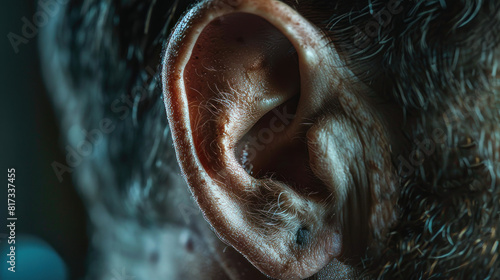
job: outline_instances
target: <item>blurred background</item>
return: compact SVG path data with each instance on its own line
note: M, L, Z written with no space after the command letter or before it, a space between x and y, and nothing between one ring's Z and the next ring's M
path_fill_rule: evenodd
M17 54L11 42L14 34L22 36L22 29L26 19L32 22L36 11L37 0L2 1L0 34L3 39L0 45L0 54L1 58L0 71L2 106L0 119L1 137L0 177L3 183L0 199L0 279L81 279L85 273L88 245L85 210L68 173L63 174L63 182L59 181L51 165L53 162L66 163L57 121L42 79L38 54L38 35L25 40L17 46ZM16 235L16 274L7 271L7 212L7 168L16 168Z

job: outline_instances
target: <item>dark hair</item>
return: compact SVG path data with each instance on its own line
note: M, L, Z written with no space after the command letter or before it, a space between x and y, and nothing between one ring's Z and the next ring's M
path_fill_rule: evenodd
M52 84L55 102L61 113L63 131L67 131L68 144L75 149L86 140L92 130L99 129L103 120L113 131L109 133L103 132L93 141L91 154L83 157L81 162L75 168L75 176L80 188L97 188L93 191L83 190L84 196L93 203L101 202L114 215L134 218L146 223L159 222L163 217L155 215L166 204L163 186L170 183L172 172L177 172L171 142L171 138L162 99L160 70L161 52L168 38L170 28L191 1L124 1L78 0L67 3L65 14L53 21L53 29L45 33L53 38L44 41L44 52L54 57L53 69L48 80Z
M193 1L119 0L74 0L67 3L42 31L40 45L46 80L61 122L61 131L65 132L65 142L71 150L79 152L80 160L72 164L66 163L73 173L73 178L89 212L91 236L90 268L88 276L92 279L110 278L123 268L129 268L131 263L137 264L124 251L134 251L136 256L148 254L142 245L146 239L130 229L146 232L146 228L159 227L169 224L183 223L179 213L178 203L189 205L192 201L183 201L181 197L173 204L172 197L178 196L179 189L183 189L188 198L188 191L181 180L172 145L172 141L163 103L160 72L161 54L172 26ZM108 257L114 252L125 256L118 263ZM66 149L69 156L74 156Z
M409 277L424 279L458 277L477 279L499 278L500 257L498 253L500 210L498 181L499 167L499 119L498 76L500 16L500 2L483 0L376 0L334 1L290 1L303 14L331 36L336 46L361 79L382 96L402 107L409 121L403 130L410 143L406 152L399 159L415 158L418 164L405 165L404 161L394 162L402 178L399 198L400 218L388 235L386 249L377 260L367 257L362 265L367 271L386 279ZM45 32L41 47L49 72L47 76L69 145L76 147L87 138L86 132L99 128L101 120L109 120L113 133L105 133L93 143L92 150L75 169L75 178L88 206L103 206L112 217L137 220L142 225L166 223L170 216L168 185L179 185L177 166L162 98L160 67L161 55L172 25L194 1L118 0L74 0L67 5L64 14L54 19ZM400 4L395 8L388 23L379 18L395 2ZM374 19L378 27L373 34L367 27ZM428 155L422 142L434 147Z

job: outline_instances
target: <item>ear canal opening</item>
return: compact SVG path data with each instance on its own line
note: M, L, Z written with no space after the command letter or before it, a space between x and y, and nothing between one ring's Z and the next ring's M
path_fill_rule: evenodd
M300 142L293 141L294 135L287 130L294 118L300 97L300 93L293 97L269 112L260 119L238 142L236 153L236 158L248 174L258 179L273 178L281 181L285 181L285 177L278 175L284 173L279 171L297 163L299 159L303 164L302 157L296 156L299 151L303 151L304 147L300 147Z

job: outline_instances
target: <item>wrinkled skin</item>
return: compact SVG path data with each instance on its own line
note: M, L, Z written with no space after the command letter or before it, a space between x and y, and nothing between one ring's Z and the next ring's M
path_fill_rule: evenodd
M310 277L333 259L357 254L395 220L394 204L390 194L395 192L396 176L391 161L389 147L402 140L387 132L388 115L393 118L401 114L395 106L376 107L366 98L371 90L360 82L342 61L333 46L318 29L288 6L277 1L238 1L218 4L207 1L192 9L175 30L166 51L163 74L166 107L173 134L178 160L199 206L220 237L240 252L262 272L274 278L295 279ZM266 123L265 116L281 106L295 112L287 124L281 123L282 131L274 130ZM305 242L297 242L298 234L308 235ZM271 205L255 220L254 214ZM247 158L244 164L237 161L244 154ZM252 139L265 142L260 148ZM295 56L290 54L290 49L297 51ZM335 104L335 109L324 104Z
M334 1L214 0L187 7L178 3L172 17L185 10L168 38L164 32L166 3L133 6L138 3L99 5L100 1L73 1L65 14L42 37L55 47L42 46L56 106L62 110L63 127L78 124L89 131L102 117L116 120L117 131L103 137L94 154L74 169L77 182L87 203L97 238L95 246L99 254L88 277L106 278L112 267L123 265L134 267L131 274L141 279L347 279L351 278L418 279L483 279L500 277L499 238L499 149L498 52L500 5L493 1ZM115 102L124 91L131 109L129 114ZM115 13L121 21L102 21L97 29L91 16L109 18ZM142 236L132 243L130 227ZM134 85L146 85L147 91L133 91ZM95 39L83 35L99 29ZM87 60L86 51L99 60ZM139 252L134 259L125 252ZM145 25L149 35L142 40ZM182 209L189 208L188 220Z

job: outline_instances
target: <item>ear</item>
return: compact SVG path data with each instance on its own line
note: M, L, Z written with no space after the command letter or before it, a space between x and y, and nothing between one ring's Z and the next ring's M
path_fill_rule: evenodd
M234 247L262 272L274 278L297 279L311 276L343 252L345 216L340 213L347 201L354 200L348 189L354 179L350 168L362 147L357 132L345 115L355 115L365 118L367 124L372 123L355 92L365 90L341 62L338 55L321 32L289 6L274 0L221 0L202 2L191 10L177 26L166 50L163 70L165 103L179 163L192 192L205 217L222 240ZM367 229L366 214L358 209L359 216L348 222L359 228ZM370 202L371 193L360 199L364 191L359 191L353 205ZM350 230L351 239L360 235ZM359 244L367 244L360 236Z

